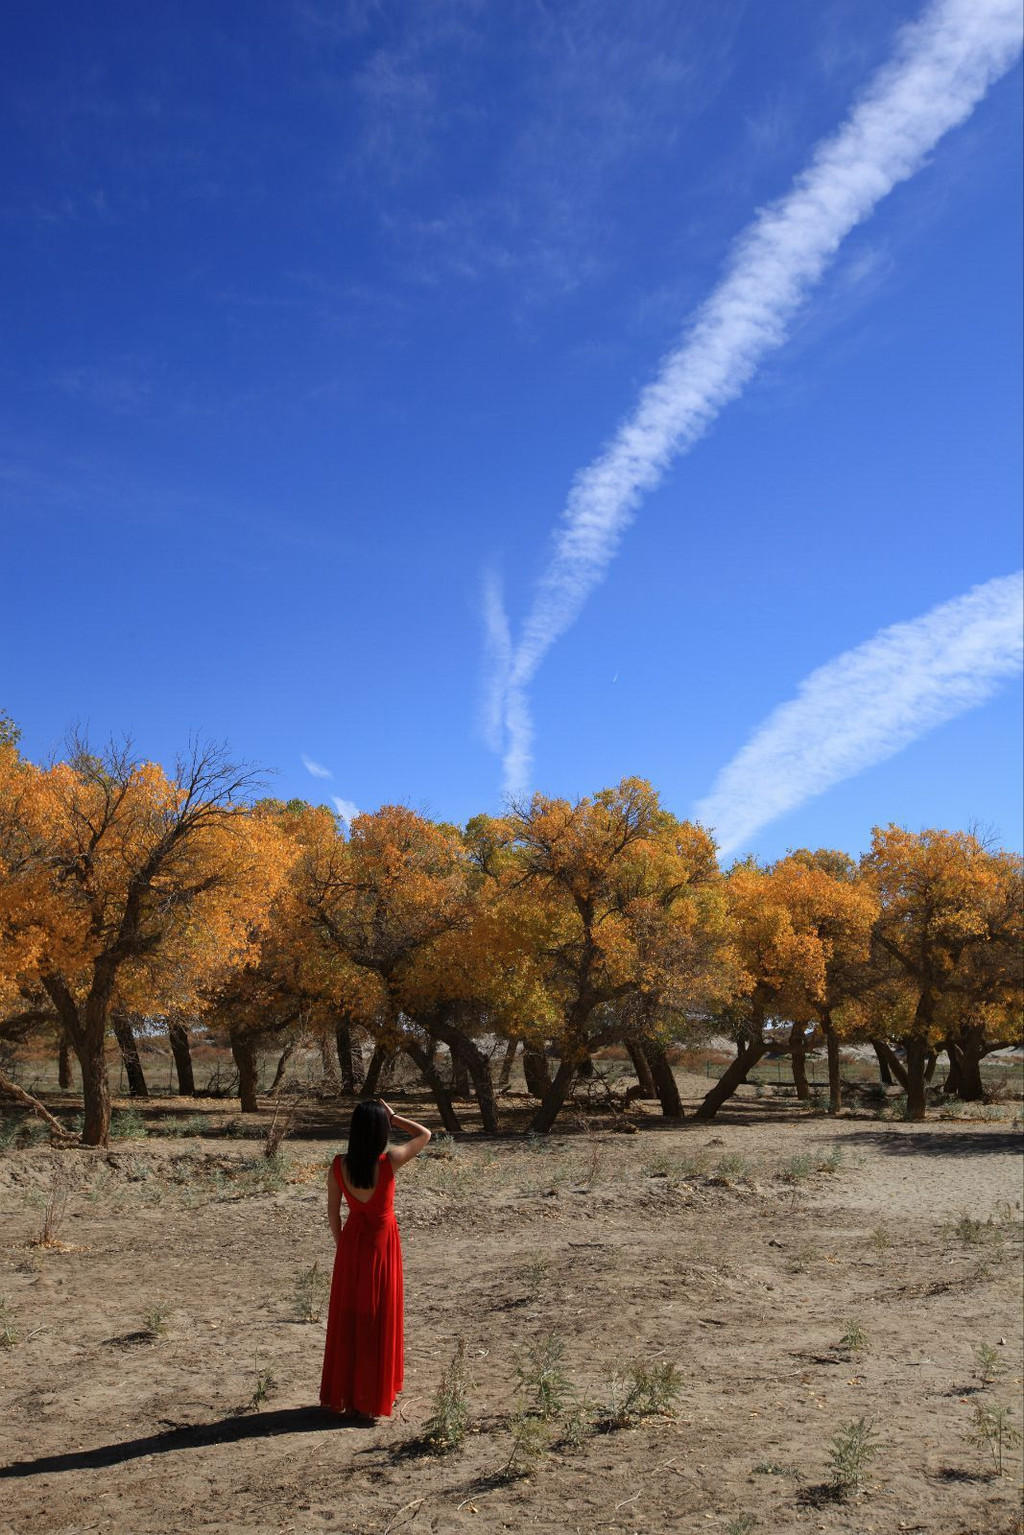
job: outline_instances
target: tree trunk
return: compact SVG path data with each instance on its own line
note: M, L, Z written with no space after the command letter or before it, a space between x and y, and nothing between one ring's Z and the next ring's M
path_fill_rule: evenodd
M722 1077L706 1095L695 1114L696 1120L711 1120L723 1104L746 1079L749 1072L766 1053L768 1046L759 1039L751 1043L740 1046L735 1061L731 1063Z
M800 1025L793 1025L790 1035L790 1046L793 1077L798 1100L809 1101L811 1094L806 1072L806 1029Z
M636 1074L641 1092L640 1096L646 1099L651 1099L659 1096L650 1061L644 1045L637 1041L626 1041L627 1049Z
M682 1119L684 1115L677 1083L666 1053L662 1047L647 1043L645 1053L649 1061L657 1096L660 1102L663 1116L672 1119Z
M453 1134L461 1132L463 1128L447 1088L433 1058L433 1054L413 1040L407 1040L404 1046L406 1052L414 1062L434 1096L444 1129Z
M524 1047L523 1056L523 1066L527 1089L532 1096L543 1099L551 1086L551 1077L546 1055L540 1051Z
M829 1090L829 1113L836 1116L842 1108L842 1084L839 1039L832 1024L829 1020L823 1024L825 1038L828 1068Z
M341 1084L343 1092L352 1096L359 1091L351 1030L347 1022L340 1020L336 1024L335 1031L336 1047L341 1075Z
M367 1072L363 1088L363 1097L372 1098L376 1097L382 1080L385 1076L393 1061L393 1053L378 1044L374 1049Z
M289 1041L284 1047L279 1058L272 1083L266 1092L268 1096L274 1095L280 1086L284 1078L288 1062L296 1047L295 1041Z
M932 1050L927 1050L925 1061L924 1075L926 1083L930 1084L933 1079L938 1057L936 1052Z
M518 1040L513 1038L508 1040L499 1072L498 1089L502 1091L508 1090L510 1086L511 1074L519 1044Z
M134 1098L148 1098L149 1094L131 1023L127 1015L118 1011L113 1014L112 1021L113 1030L123 1059L128 1080L130 1096Z
M450 1077L452 1097L464 1100L470 1098L470 1078L465 1061L458 1051L450 1047Z
M893 1086L894 1082L888 1063L878 1040L871 1040L875 1052L877 1061L880 1081L883 1086Z
M239 1075L239 1089L240 1105L242 1113L258 1113L258 1067L257 1053L254 1040L250 1036L240 1033L231 1033L230 1038L230 1047Z
M430 1018L421 1024L433 1038L437 1038L447 1045L451 1053L453 1063L458 1062L463 1074L471 1079L476 1096L484 1132L490 1134L499 1133L498 1111L489 1061L474 1040L455 1024L444 1019ZM460 1096L469 1097L468 1090Z
M993 1048L985 1040L982 1030L973 1025L961 1028L958 1040L947 1040L946 1047L950 1063L948 1076L943 1090L948 1094L956 1094L964 1101L988 1101L988 1096L981 1073L981 1060Z
M327 1036L322 1036L318 1041L318 1048L320 1056L324 1092L331 1096L337 1096L343 1091L336 1058L336 1050L331 1050L331 1043Z
M908 1078L907 1071L887 1042L874 1037L871 1042L879 1062L880 1077L883 1084L889 1086L897 1084L908 1092Z
M109 1139L111 1104L104 1046L105 1036L103 1031L82 1030L79 1056L82 1078L84 1117L82 1144L88 1146L108 1146Z
M171 1022L168 1027L168 1037L176 1071L179 1096L195 1097L195 1083L188 1031L186 1027L179 1022Z
M528 1128L528 1134L545 1134L550 1131L564 1102L578 1069L578 1061L569 1057L563 1057L533 1119Z
M58 1062L58 1080L60 1091L69 1091L73 1084L71 1061L71 1052L67 1037L62 1033L59 1043Z
M909 1121L922 1121L926 1115L926 1082L925 1075L927 1048L923 1040L911 1036L907 1041L906 1071L907 1081L907 1104L905 1118Z

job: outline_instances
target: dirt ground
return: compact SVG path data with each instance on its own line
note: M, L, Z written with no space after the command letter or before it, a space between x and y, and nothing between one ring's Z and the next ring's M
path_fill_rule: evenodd
M394 1418L348 1427L316 1408L324 1323L299 1320L294 1296L300 1271L331 1263L322 1184L343 1120L308 1121L275 1170L260 1155L261 1124L212 1106L164 1100L148 1136L118 1140L109 1154L10 1148L0 1159L0 1453L0 1533L209 1531L213 1535L423 1535L461 1531L632 1532L924 1531L929 1535L1021 1532L1021 1450L1008 1449L1000 1477L986 1448L966 1439L977 1405L1021 1405L1022 1169L1019 1108L985 1122L902 1123L849 1115L833 1121L781 1099L748 1097L711 1124L664 1125L648 1104L633 1135L571 1125L544 1141L437 1137L426 1155L400 1174L396 1198L406 1276L406 1388ZM533 1456L507 1474L520 1364L551 1334L565 1345L560 1364L587 1406L572 1433L554 1421ZM673 1410L615 1430L605 1425L614 1376L635 1361L678 1366L682 1386ZM469 1431L462 1450L439 1456L422 1439L440 1374L463 1338L471 1377ZM859 1418L872 1419L879 1446L861 1491L841 1500L829 1491L829 1439ZM58 1163L71 1190L52 1246L37 1245ZM992 1383L982 1384L975 1349L986 1342L995 1356ZM399 1098L398 1107L432 1120L421 1100ZM691 1105L707 1083L682 1079Z

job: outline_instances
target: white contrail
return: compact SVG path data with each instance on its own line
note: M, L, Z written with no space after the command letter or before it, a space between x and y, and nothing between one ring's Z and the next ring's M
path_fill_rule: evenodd
M351 822L361 814L359 807L352 801L338 796L332 796L338 817L346 824L347 829L351 830Z
M721 854L728 856L745 845L759 828L844 779L891 756L925 732L982 703L1024 664L1024 572L989 581L909 622L893 625L811 673L798 687L797 697L773 711L732 761L719 774L708 796L695 806L695 815L715 833Z
M330 779L334 776L329 769L318 762L309 758L303 753L301 757L302 762L307 771L314 777L320 779Z
M993 83L1013 65L1021 47L1022 22L1019 0L935 0L917 22L902 29L892 59L876 73L838 133L821 143L785 198L761 211L735 247L725 276L694 318L680 345L668 355L632 413L597 459L576 477L555 535L553 551L502 679L492 686L502 721L506 789L521 793L529 774L531 725L527 689L548 649L574 622L591 591L602 581L643 495L658 485L675 457L689 449L749 380L762 358L784 341L789 320L828 266L847 233L864 220L891 189L914 174L943 135L965 120Z

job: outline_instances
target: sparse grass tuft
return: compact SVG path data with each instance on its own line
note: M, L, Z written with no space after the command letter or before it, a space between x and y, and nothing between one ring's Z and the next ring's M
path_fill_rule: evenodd
M254 1355L254 1389L245 1409L249 1411L259 1411L262 1405L276 1388L277 1381L272 1363L264 1367L259 1366L258 1349Z
M891 1232L884 1226L879 1224L869 1233L868 1242L875 1252L880 1255L888 1251L893 1245L893 1238Z
M20 1340L20 1333L9 1310L9 1304L6 1296L0 1295L0 1349L12 1349Z
M815 1159L809 1154L799 1154L790 1158L780 1171L780 1175L785 1183L794 1184L804 1181L815 1171Z
M112 1139L142 1139L147 1137L148 1133L146 1124L141 1114L136 1109L114 1109L111 1114L110 1135Z
M750 1168L749 1160L741 1155L734 1153L729 1153L719 1159L715 1167L715 1175L726 1183L731 1183L743 1180Z
M320 1322L330 1291L330 1279L316 1261L310 1268L301 1270L296 1276L293 1305L294 1312L300 1321L310 1323Z
M425 1437L428 1445L436 1453L445 1455L461 1448L465 1440L468 1423L468 1397L469 1383L464 1339L459 1338L451 1360L443 1372L434 1396L432 1413L425 1426Z
M748 1535L755 1527L758 1522L755 1515L748 1513L744 1513L727 1523L726 1527L727 1535Z

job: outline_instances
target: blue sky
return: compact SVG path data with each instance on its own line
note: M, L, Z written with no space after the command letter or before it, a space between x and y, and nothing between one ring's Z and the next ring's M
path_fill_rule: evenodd
M1020 569L1021 70L1001 65L971 108L848 234L749 377L644 495L578 607L528 678L530 757L517 782L509 763L509 687L488 670L484 592L498 588L515 653L574 480L607 447L736 259L736 243L849 116L921 7L868 0L780 0L779 5L435 0L430 3L253 3L236 12L154 0L145 6L44 4L12 13L4 56L0 492L5 570L0 705L22 724L26 752L43 759L77 721L97 740L127 730L142 753L169 762L191 731L228 739L236 754L272 769L271 792L373 807L398 800L454 821L500 805L508 786L576 796L633 773L650 778L679 815L707 805L719 776L811 673L876 636ZM873 823L986 827L1020 847L1020 686L1005 658L995 667L975 631L967 662L989 680L911 721L907 744L872 747L739 839L734 850L772 857L797 844L864 847ZM824 751L813 727L785 749L802 771ZM488 745L488 703L500 721Z

